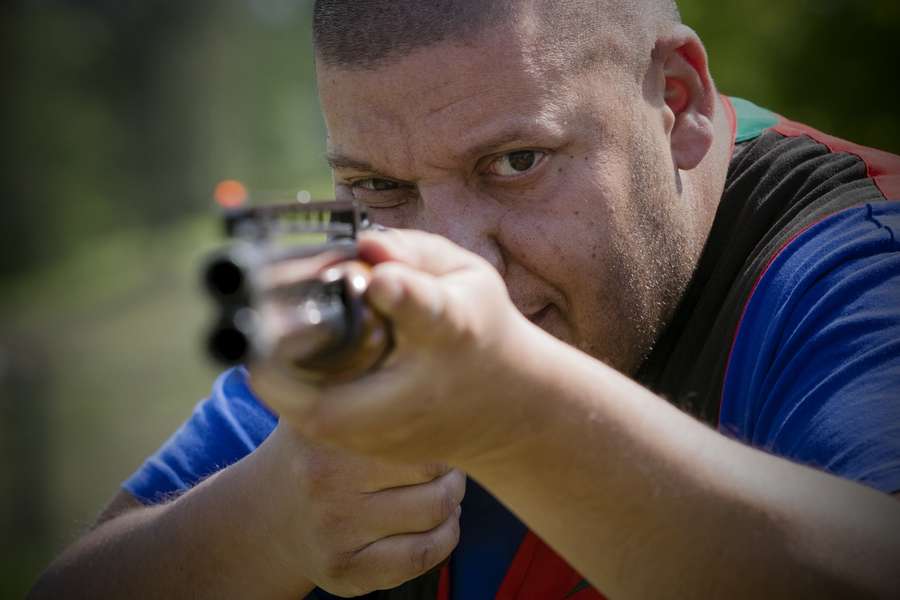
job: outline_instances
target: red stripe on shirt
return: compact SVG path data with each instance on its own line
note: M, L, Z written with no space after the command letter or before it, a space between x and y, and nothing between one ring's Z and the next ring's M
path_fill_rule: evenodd
M789 137L805 135L829 148L833 152L849 153L858 157L866 164L867 173L887 200L900 199L900 156L883 151L863 146L829 135L810 127L781 117L781 121L773 128L777 132Z
M528 531L519 547L496 596L496 600L604 600L603 596L591 587L579 589L584 578L561 557L532 532Z

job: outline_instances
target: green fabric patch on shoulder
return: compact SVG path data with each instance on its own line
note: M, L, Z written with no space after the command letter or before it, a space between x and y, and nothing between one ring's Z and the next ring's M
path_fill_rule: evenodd
M772 127L778 123L779 119L778 115L749 101L735 97L729 97L735 111L737 124L736 131L736 143L744 142L758 137L767 129Z

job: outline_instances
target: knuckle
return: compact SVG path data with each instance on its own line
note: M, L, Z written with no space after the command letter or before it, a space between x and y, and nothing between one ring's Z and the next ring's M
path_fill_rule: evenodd
M447 320L449 324L445 329L445 334L448 338L448 342L458 348L470 348L475 347L483 342L481 332L474 322L459 310L450 311L450 315Z
M450 527L450 533L448 554L455 548L458 543L460 539L461 531L458 514L454 516L451 520Z
M321 537L326 538L333 537L337 534L347 529L348 519L347 512L338 507L331 506L327 506L320 512L317 525L317 529Z
M461 503L465 496L466 490L466 475L460 471L456 471L450 479L450 492L454 505L457 505Z
M450 517L455 510L456 504L452 494L445 485L440 487L434 496L432 503L432 520L435 525L442 523Z
M335 478L338 470L336 464L326 456L321 453L313 453L307 459L303 471L303 476L306 487L311 495L320 495L331 490Z
M447 524L424 536L412 546L409 558L409 564L415 575L423 573L448 556L458 543L460 534L458 518L453 517L448 520Z
M422 477L429 481L436 479L447 473L450 469L446 464L433 462L422 465L421 470Z
M419 574L425 572L432 566L437 550L433 540L427 539L414 545L410 554L409 559L411 568L414 573Z
M351 573L355 555L354 551L336 551L328 554L325 559L322 569L323 574L326 579L335 582L343 582L345 585L353 579L348 575Z

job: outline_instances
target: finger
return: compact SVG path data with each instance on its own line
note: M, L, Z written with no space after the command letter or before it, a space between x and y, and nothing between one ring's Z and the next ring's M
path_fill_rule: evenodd
M349 560L347 576L352 578L359 577L367 581L377 581L375 589L387 589L395 587L426 572L448 557L459 541L459 511L455 511L453 515L431 531L423 533L404 534L387 537L368 545L355 553Z
M401 340L434 333L437 326L447 327L448 323L442 323L447 305L446 290L434 276L400 263L382 263L374 268L366 297L377 310L392 322L397 338Z
M381 537L404 533L418 533L430 531L454 515L464 496L466 477L460 470L452 470L441 477L427 483L388 489L366 495L364 509L377 525L376 536Z
M389 462L361 454L355 451L321 442L307 437L295 430L292 434L298 438L303 447L307 466L305 476L319 481L328 480L332 485L356 494L368 495L395 488L399 489L428 483L440 479L453 469L446 464L435 462L416 464L405 464Z
M248 383L255 396L265 405L274 412L295 425L303 421L317 405L321 391L314 386L305 384L285 372L279 366L266 362L252 364L249 368L249 378Z
M360 481L363 481L363 489L365 493L375 493L397 488L397 489L424 484L438 480L450 473L452 468L446 464L435 462L416 464L402 464L386 462L366 457L364 460L369 464L360 463L360 466L366 470L360 477Z
M327 385L322 393L327 397L314 406L297 425L304 434L312 439L327 440L360 453L369 454L376 450L387 456L393 444L406 444L408 432L405 427L396 427L410 417L409 402L417 402L415 410L420 416L433 409L434 398L419 391L423 381L429 375L414 361L407 361L403 364L389 365L369 374L361 380ZM439 455L421 455L420 461L439 459Z
M376 265L386 262L400 262L435 275L442 275L463 268L480 260L477 256L451 242L442 236L414 230L391 229L386 231L366 232L359 238L358 249L360 258L366 262Z
M373 495L379 492L430 483L441 479L453 470L451 466L436 462L409 464L389 462L361 454L357 452L308 438L283 420L278 425L272 435L279 437L289 452L301 459L303 467L301 477L309 484L314 482L325 483L329 488L342 490L357 495ZM457 473L449 483L457 486L461 477L464 494L465 474ZM456 494L461 490L454 489Z
M260 269L258 275L258 284L262 290L266 290L292 286L299 282L317 277L323 271L328 267L351 259L355 257L356 252L348 249L341 248L327 251L307 257L281 260L267 264Z

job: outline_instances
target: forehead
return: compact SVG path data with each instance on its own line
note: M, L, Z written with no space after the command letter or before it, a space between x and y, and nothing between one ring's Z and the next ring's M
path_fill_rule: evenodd
M350 69L319 64L317 70L322 107L329 130L329 151L342 153L371 154L375 149L366 147L371 139L405 139L411 144L427 139L436 153L451 154L458 148L468 147L503 131L528 126L549 129L563 128L584 95L584 75L572 73L548 60L531 32L506 28L491 30L468 44L442 43L422 48L374 69Z

